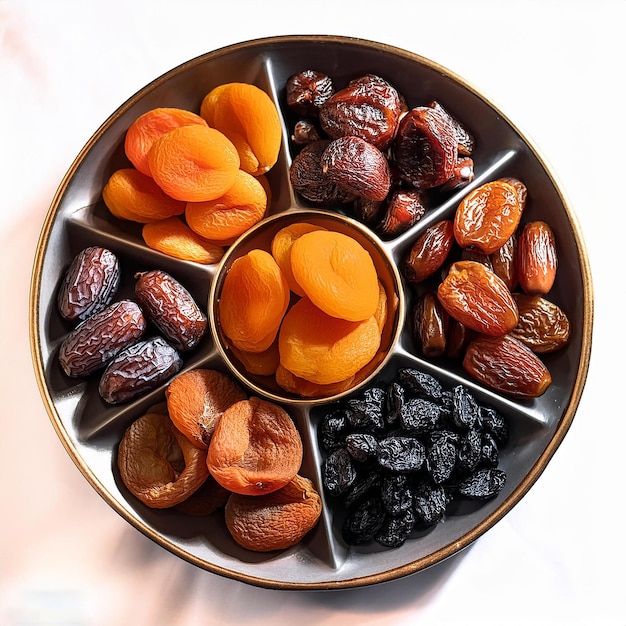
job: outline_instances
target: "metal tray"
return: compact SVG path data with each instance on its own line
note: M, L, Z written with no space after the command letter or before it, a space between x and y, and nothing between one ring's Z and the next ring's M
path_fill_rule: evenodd
M245 42L211 52L174 68L139 91L109 117L80 152L61 183L44 222L34 264L31 289L30 322L33 361L44 403L62 444L92 487L127 521L163 547L200 568L258 586L287 589L333 589L368 585L415 573L462 550L497 523L524 496L548 464L572 423L585 384L591 347L593 304L591 276L583 239L574 214L550 168L531 141L483 95L458 76L430 60L384 44L334 36L285 36ZM501 466L507 473L507 483L498 497L476 508L455 513L427 533L412 537L397 550L371 546L347 548L338 529L340 516L326 500L319 524L300 544L281 553L259 554L240 549L231 539L220 514L198 519L169 510L150 510L130 495L120 480L116 465L116 450L125 428L149 406L163 400L164 386L131 403L115 407L105 405L97 393L97 377L79 382L66 378L57 363L57 350L69 328L57 313L55 297L59 282L73 256L87 245L104 245L118 254L124 271L118 297L132 296L132 276L136 270L158 268L169 272L187 286L198 302L209 306L209 294L221 265L202 266L170 258L145 248L137 225L114 219L103 205L101 191L112 171L128 165L123 152L124 133L135 117L156 106L173 106L198 111L203 97L212 87L230 81L252 82L270 93L287 121L283 88L289 75L310 67L330 74L339 86L364 73L377 73L393 83L413 107L436 99L471 129L477 141L474 182L431 211L408 233L381 245L397 265L413 240L430 224L452 214L462 196L481 182L503 176L519 177L528 186L528 203L522 220L543 219L550 224L556 235L559 259L558 277L549 297L566 311L573 328L568 347L544 358L554 382L544 395L533 401L516 401L494 394L467 378L458 364L426 360L416 355L404 317L397 342L378 375L389 380L400 366L413 365L438 376L446 386L465 382L480 400L504 412L511 428L511 441L501 454ZM285 402L302 435L305 451L301 473L313 479L322 494L320 476L321 455L316 432L325 405L303 401ZM271 215L312 208L293 193L288 178L290 128L285 120L281 155L269 176L273 196ZM205 336L199 348L185 358L184 368L205 367L229 370L232 366L211 336Z

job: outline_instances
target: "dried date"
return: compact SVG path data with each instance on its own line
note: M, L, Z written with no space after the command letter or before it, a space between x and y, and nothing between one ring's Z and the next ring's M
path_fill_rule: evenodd
M135 302L128 300L123 300L110 305L103 310L91 316L82 322L71 332L67 336L60 347L58 358L61 366L66 374L71 377L84 377L102 368L123 349L138 340L144 333L146 326L146 319L141 309Z
M289 77L286 83L286 98L288 107L297 114L307 117L317 117L322 106L335 92L333 81L329 76L322 72L310 69L308 69L294 74Z
M517 326L512 330L510 334L521 341L538 354L553 352L560 349L568 343L570 334L570 325L568 317L560 307L543 297L516 293L512 295L517 303L519 314L519 321Z
M536 221L525 224L519 236L517 254L517 264L519 283L524 292L534 295L546 295L551 289L555 280L558 264L558 260L554 233L548 224L542 221Z
M413 312L413 335L425 357L436 358L444 354L446 349L446 340L448 321L448 315L441 305L434 292L426 291L418 300Z
M178 352L160 336L151 339L138 341L123 350L109 363L100 380L99 387L99 393L103 400L110 404L120 404L128 401L159 386L180 371L182 364L182 360Z
M57 295L57 301L59 312L64 319L71 322L79 322L94 314L99 312L109 305L119 286L120 280L120 268L119 261L116 255L108 249L98 246L91 246L84 249L75 256L65 274Z
M443 220L427 228L417 239L413 244L404 262L404 275L410 283L419 283L432 275L441 268L447 258L454 243L453 224L452 220Z

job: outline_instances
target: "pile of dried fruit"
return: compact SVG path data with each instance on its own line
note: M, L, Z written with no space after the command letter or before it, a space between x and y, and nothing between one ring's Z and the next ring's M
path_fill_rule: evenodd
M413 244L405 260L403 272L409 284L419 288L419 297L413 311L413 333L423 354L432 359L443 355L462 360L464 370L488 387L515 397L536 397L543 394L552 381L550 373L538 355L556 351L568 343L570 332L569 319L561 308L546 298L554 283L558 264L554 233L544 221L521 222L528 191L522 181L512 178L503 178L483 184L472 191L460 202L453 219L443 220L428 228Z
M506 473L498 468L499 450L508 440L508 427L502 416L493 409L478 404L473 395L461 384L447 391L435 377L413 368L401 368L390 384L368 387L357 396L333 406L322 418L319 429L321 446L327 454L322 467L323 487L345 511L342 533L345 542L351 545L374 541L385 547L398 547L406 541L414 530L427 528L441 521L457 502L464 499L479 501L495 497L506 483Z
M349 388L355 380L355 375L372 361L380 346L382 330L385 324L387 295L380 282L370 254L351 236L306 223L294 223L279 230L273 237L269 251L256 248L235 259L224 280L218 303L219 324L235 355L249 373L273 376L281 388L302 396L329 395Z
M203 100L199 115L184 109L163 107L150 110L138 117L127 130L124 145L125 153L132 166L114 171L103 189L103 199L110 212L118 218L141 223L143 239L148 246L168 255L205 264L218 262L227 246L266 214L270 189L265 175L277 161L281 142L281 125L277 108L267 94L256 86L245 83L228 83L212 89Z
M337 91L331 77L319 71L309 69L292 75L286 83L286 105L296 117L293 127L292 142L298 152L290 168L290 178L293 188L306 199L324 207L340 207L353 214L383 237L396 237L422 218L431 205L431 193L452 191L472 181L474 176L473 160L474 138L438 101L408 109L406 99L387 81L378 75L367 74L354 79Z
M165 404L153 408L130 425L120 442L117 462L122 480L131 493L147 506L154 508L175 508L189 514L209 515L223 507L226 525L234 540L244 548L260 552L284 549L296 544L316 525L322 510L321 498L310 480L298 474L301 465L303 450L301 438L290 416L281 406L245 394L228 375L216 370L196 369L178 375L167 387Z
M126 402L158 386L168 380L182 368L182 359L179 353L193 350L207 331L207 317L184 286L168 274L157 269L135 275L135 300L125 299L113 302L120 283L120 265L117 256L109 250L99 246L89 246L76 255L66 273L58 291L57 302L60 314L67 321L75 325L65 337L59 349L58 358L63 371L72 378L83 378L102 370L99 386L99 394L109 405ZM145 335L151 324L160 333L145 339Z

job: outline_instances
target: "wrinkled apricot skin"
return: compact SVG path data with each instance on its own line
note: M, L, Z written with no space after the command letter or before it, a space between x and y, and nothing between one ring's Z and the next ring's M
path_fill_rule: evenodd
M177 430L167 415L163 413L149 413L139 418L129 426L120 443L118 451L118 466L122 480L126 486L141 502L152 508L169 508L184 501L203 484L209 474L206 464L206 450L202 450L193 445L184 435Z
M265 351L255 353L243 351L238 349L233 346L231 348L232 352L235 357L243 366L246 371L250 374L258 376L270 376L274 375L279 365L279 356L277 339Z
M195 445L200 448L207 449L209 442L222 413L234 403L246 398L246 394L235 383L231 377L217 370L203 369L194 369L180 374L171 381L165 392L167 406L170 418L176 427Z
M200 115L208 122L209 126L222 132L235 146L240 157L241 169L255 176L266 173L277 161L281 143L281 122L276 106L267 93L252 84L232 82L224 84L215 88L206 95L201 106Z
M207 126L206 121L200 116L190 111L184 109L167 107L160 107L148 111L137 118L129 127L125 136L124 148L126 156L136 169L146 175L151 175L148 159L148 153L155 140L167 132L181 126L196 124Z
M280 364L296 376L317 384L326 385L341 382L352 376L371 361L380 347L380 331L375 316L359 322L352 322L329 316L315 305L308 298L304 297L293 305L284 318L279 334Z
M304 222L295 222L279 230L272 239L271 248L272 255L275 259L286 278L292 292L300 296L304 296L304 292L295 279L291 265L291 253L293 245L298 238L307 233L317 230L324 230L323 227Z
M294 242L291 253L291 267L296 281L309 299L319 308L330 316L350 321L363 321L373 315L377 308L379 297L378 278L375 266L368 252L354 239L344 234L332 231L318 230L303 235Z
M178 217L174 217L167 219L143 225L142 237L147 246L152 249L172 257L202 264L212 264L218 262L222 257L224 253L223 247L204 239L191 230L187 224Z
M165 193L175 199L187 202L201 202L216 199L228 191L233 184L240 165L239 156L232 142L216 129L198 125L179 127L164 134L155 141L148 154L148 158L151 175Z
M210 442L207 458L207 465L212 476L224 487L235 493L246 495L259 495L276 491L291 481L300 468L303 452L302 440L290 416L282 407L255 397L232 404L222 415L217 424Z
M289 304L290 294L287 282L273 257L265 250L255 249L234 261L224 280L219 298L218 307L219 321L223 332L236 348L248 352L262 352L269 348L275 339L282 320Z
M216 243L222 245L235 239L261 220L264 216L267 208L267 195L261 182L242 170L238 170L232 186L222 195L215 199L202 202L191 202L186 204L185 217L190 228L200 236Z
M152 178L132 168L122 168L113 173L103 188L103 200L110 212L117 218L142 223L148 223L184 214L185 204L167 195L155 182Z
M226 505L225 514L226 525L234 540L241 546L252 551L263 552L286 549L298 543L317 523L322 511L321 497L309 479L297 475L289 483L279 490L266 495L256 496L231 495Z
M344 392L353 386L355 382L355 376L353 375L346 379L336 383L324 384L318 384L296 376L284 367L279 364L276 370L275 375L276 383L284 390L295 395L306 398L321 397L329 397Z

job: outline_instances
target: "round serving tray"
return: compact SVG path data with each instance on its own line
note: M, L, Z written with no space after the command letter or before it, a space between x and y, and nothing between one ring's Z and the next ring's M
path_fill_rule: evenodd
M575 217L552 171L531 141L483 95L458 76L430 60L384 44L334 36L284 36L244 42L211 52L174 68L139 91L109 117L80 152L61 183L44 222L34 264L31 289L30 324L33 361L43 399L58 436L83 475L116 512L148 537L186 561L215 573L260 586L287 589L332 589L368 585L415 573L464 549L508 513L539 477L567 433L576 412L587 375L592 335L593 297L590 271L583 238ZM169 258L144 246L138 225L114 219L102 202L102 187L115 169L128 166L123 149L124 134L133 120L153 107L170 106L198 111L203 97L216 85L233 81L254 83L269 93L284 116L283 141L280 158L268 176L272 190L271 215L314 208L293 193L289 183L290 133L284 90L288 76L305 69L317 69L330 75L339 87L361 74L376 73L391 82L413 107L437 100L468 127L476 139L475 180L434 208L408 232L382 244L397 266L413 241L426 227L453 213L463 195L484 181L505 176L521 178L529 190L523 221L541 219L549 223L555 233L559 258L558 275L549 297L567 313L573 331L567 347L543 358L554 379L546 394L534 400L513 400L488 391L468 378L457 363L424 359L416 353L406 320L390 357L377 376L389 381L399 367L414 366L437 376L447 387L464 382L480 400L505 414L511 430L510 443L501 451L500 464L508 479L500 495L478 507L462 508L425 533L415 534L396 550L372 546L347 547L341 539L340 514L326 498L320 523L300 544L283 552L266 554L246 551L233 542L220 515L197 519L171 510L152 510L131 496L119 478L116 461L117 447L126 427L150 406L163 400L165 385L126 405L108 406L99 397L96 378L78 382L63 375L56 353L69 328L56 309L56 291L73 256L88 245L103 245L119 256L124 276L117 296L132 297L134 272L147 269L164 269L185 285L197 301L208 307L211 287L221 265L204 266ZM320 472L323 455L318 444L317 430L326 405L297 401L284 403L300 431L305 449L301 474L310 477L323 495ZM231 371L232 365L208 334L198 348L185 357L184 370L201 367Z

